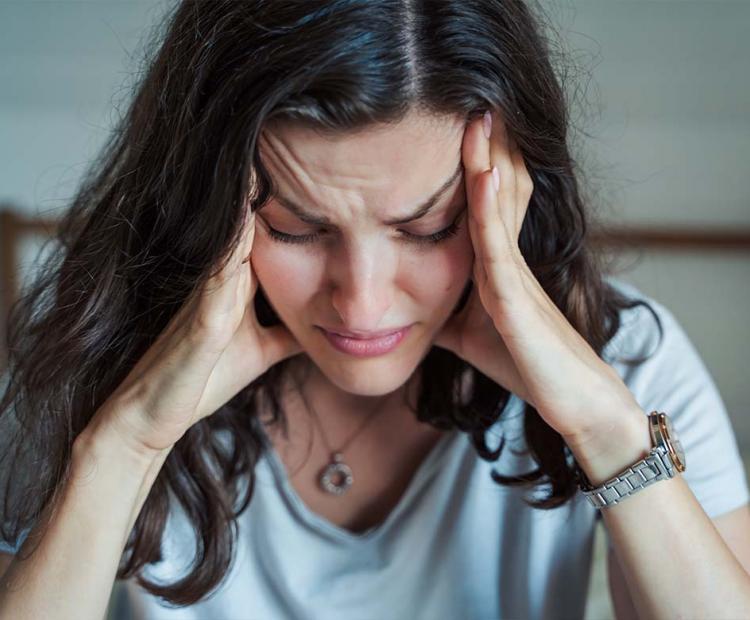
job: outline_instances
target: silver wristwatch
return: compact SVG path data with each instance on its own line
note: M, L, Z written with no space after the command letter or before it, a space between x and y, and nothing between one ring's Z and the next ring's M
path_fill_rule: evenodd
M633 494L658 481L672 478L676 473L685 471L686 464L684 451L667 415L653 410L648 417L650 434L653 447L649 454L619 474L594 489L583 471L579 470L583 482L580 487L584 495L594 507L599 509L617 504Z

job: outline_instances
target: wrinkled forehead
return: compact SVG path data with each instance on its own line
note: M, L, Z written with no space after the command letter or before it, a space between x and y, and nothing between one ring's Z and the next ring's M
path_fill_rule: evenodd
M465 122L459 117L437 117L412 113L396 124L370 126L357 132L335 135L323 134L307 127L281 122L272 123L264 127L259 143L260 157L279 190L315 204L327 198L336 201L348 196L355 200L386 209L406 204L416 204L453 173L461 157L461 147Z

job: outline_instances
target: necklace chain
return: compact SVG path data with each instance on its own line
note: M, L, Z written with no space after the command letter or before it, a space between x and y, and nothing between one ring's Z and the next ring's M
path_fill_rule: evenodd
M335 452L338 453L342 453L348 446L364 429L369 423L371 421L376 418L379 411L375 411L368 415L364 421L354 433L350 434L349 438ZM334 452L329 443L326 437L320 420L316 412L311 405L308 405L313 413L313 417L320 431L328 452ZM383 407L381 411L386 410Z
M367 416L363 423L357 428L337 450L331 448L320 420L315 410L305 397L300 388L299 392L303 401L313 415L313 419L317 426L327 450L330 455L331 461L321 472L319 479L322 489L330 493L340 495L344 493L350 488L354 481L351 469L343 460L343 452L349 445L379 413L387 408L377 409Z

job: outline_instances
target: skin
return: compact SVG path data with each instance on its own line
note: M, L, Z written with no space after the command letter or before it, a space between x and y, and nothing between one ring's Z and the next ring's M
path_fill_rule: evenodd
M338 424L355 429L353 421L377 409L397 406L415 385L416 370L458 302L471 274L474 256L466 222L466 197L463 172L427 216L403 225L385 225L386 220L409 214L449 178L460 162L465 121L452 117L431 117L413 111L398 125L380 126L334 138L321 136L311 130L288 125L267 127L260 138L260 155L281 195L304 207L309 213L329 218L331 226L319 227L301 221L273 197L258 212L251 262L259 283L275 311L300 344L304 353L293 360L295 372L305 370L304 393L324 418L326 430ZM316 326L348 330L375 331L412 324L411 331L394 351L376 357L358 358L336 351ZM456 220L457 234L435 244L415 242L404 234L429 235L448 228ZM322 234L309 244L289 243L274 239L269 227L291 235Z

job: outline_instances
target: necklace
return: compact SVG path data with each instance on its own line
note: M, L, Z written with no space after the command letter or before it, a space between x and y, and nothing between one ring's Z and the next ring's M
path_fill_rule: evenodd
M319 418L313 407L308 402L302 395L303 400L312 413L331 459L330 463L323 468L319 476L319 482L322 489L330 494L342 495L351 487L354 481L352 470L343 460L343 451L364 429L370 421L376 418L377 410L370 414L355 432L336 450L332 449L326 437Z

